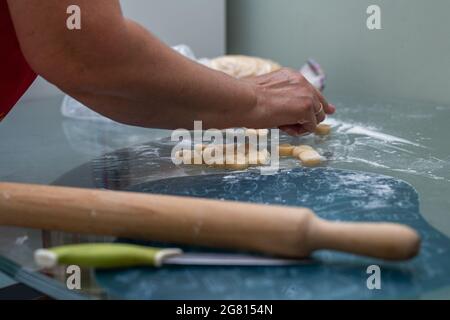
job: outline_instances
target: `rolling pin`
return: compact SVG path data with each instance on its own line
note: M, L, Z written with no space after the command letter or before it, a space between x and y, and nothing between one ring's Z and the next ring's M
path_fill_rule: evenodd
M414 230L406 226L388 223L357 223L331 222L319 218L310 210L305 208L265 205L184 197L61 187L6 183L0 183L0 225L13 226L87 234L104 235L221 248L236 249L292 258L301 258L309 256L313 251L323 249L335 250L389 260L405 260L413 257L419 252L420 238Z

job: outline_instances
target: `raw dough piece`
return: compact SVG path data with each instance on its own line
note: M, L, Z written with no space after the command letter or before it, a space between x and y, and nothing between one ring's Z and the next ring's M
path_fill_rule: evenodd
M268 150L262 150L258 152L258 157L257 161L258 165L266 165L270 163L270 158L271 156Z
M280 65L272 61L255 57L246 56L238 55L227 55L229 56L224 56L211 60L209 66L213 69L223 72L231 76L238 78L243 78L247 77L263 75L280 69L282 67Z
M245 129L245 135L248 136L254 136L258 135L258 131L255 129L247 129L249 128Z
M298 157L304 166L316 166L322 163L322 159L320 155L317 151L313 150L308 150L301 152Z
M196 144L194 147L194 151L197 152L202 153L203 151L207 146L208 145L202 144Z
M248 163L251 165L258 165L259 163L259 153L256 149L249 151L246 155Z
M208 165L214 166L217 165L223 165L224 161L225 154L223 151L222 156L221 160L217 155L216 157L216 152L219 152L220 148L224 149L223 148L222 146L214 145L209 145L204 149L202 154L203 154L204 163Z
M269 130L267 129L258 129L257 132L259 137L267 137L269 133Z
M235 170L244 170L248 169L249 165L248 163L243 163L241 164L235 163L231 164L228 164L224 165L225 170L226 169Z
M315 130L315 134L317 135L324 136L329 135L331 132L331 126L327 124L318 124Z
M185 150L177 151L175 155L176 159L181 159L183 164L206 165L217 168L237 170L245 170L251 165L265 165L270 163L270 158L271 156L268 150L257 151L257 146L250 147L252 146L248 143L242 144L194 144L194 150ZM250 134L261 135L268 134L268 129L263 129L256 130L254 129L248 129ZM228 147L233 154L231 155L227 155L227 151ZM222 152L223 159L217 158L220 154Z
M230 148L230 150L236 154L237 153L241 151L242 148L245 153L247 153L249 149L249 144L245 143L247 144L212 144L204 146L202 150L203 153L207 153L205 152L211 153L211 156L215 156L216 152L220 150L221 148L223 153L222 152L223 157L225 157L227 153L228 148Z
M311 147L307 145L301 145L296 147L295 147L292 152L292 156L298 158L300 154L306 151L313 151L315 150Z
M278 150L279 156L291 156L293 155L293 151L295 147L295 146L288 144L282 144L278 146Z
M246 170L249 166L248 158L246 153L238 153L238 145L232 145L234 152L234 156L226 156L226 150L229 145L226 144L222 145L216 144L218 145L210 145L206 147L203 151L203 155L204 163L212 167L236 170ZM223 159L216 159L216 153L220 150L224 151L222 152ZM215 164L214 160L218 161Z

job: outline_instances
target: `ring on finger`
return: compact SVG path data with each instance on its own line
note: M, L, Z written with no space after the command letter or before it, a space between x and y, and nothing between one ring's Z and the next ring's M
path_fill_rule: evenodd
M324 108L322 103L320 103L320 107L319 111L318 111L314 114L317 116L321 115L324 111Z

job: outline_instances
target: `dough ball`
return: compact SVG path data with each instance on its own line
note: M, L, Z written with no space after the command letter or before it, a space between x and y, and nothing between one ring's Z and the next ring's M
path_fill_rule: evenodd
M175 156L176 159L178 160L182 160L183 158L183 151L179 150L180 151L176 151Z
M300 154L306 151L313 151L315 150L311 147L307 145L301 145L296 147L295 147L292 152L292 156L298 158Z
M269 133L269 130L267 129L258 129L257 132L258 136L261 137L267 137Z
M257 153L258 157L257 162L258 165L266 165L270 163L271 156L268 150L262 150Z
M258 165L259 161L259 153L257 149L257 146L256 146L253 148L249 149L249 152L247 152L247 158L250 165Z
M318 124L315 130L315 134L317 135L324 136L329 135L331 132L331 126L327 124Z
M203 149L203 157L205 164L210 165L219 165L224 163L226 154L226 145L220 144L210 144Z
M258 130L254 129L246 129L245 131L245 135L248 137L253 137L258 136Z
M282 144L278 146L278 150L279 156L284 156L284 157L288 156L292 156L295 146L293 146L289 144Z
M316 166L321 164L322 160L322 158L318 152L314 150L307 150L305 151L300 153L298 157L304 166Z
M249 168L249 164L247 163L235 163L233 164L226 164L224 168L226 169L235 170L245 170Z
M200 153L204 152L203 151L207 146L208 145L200 144L196 144L194 147L194 151Z

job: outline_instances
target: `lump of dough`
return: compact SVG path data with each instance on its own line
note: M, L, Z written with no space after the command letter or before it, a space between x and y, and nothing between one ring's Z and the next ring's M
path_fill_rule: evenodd
M251 165L265 165L269 163L271 155L267 149L259 151L255 145L252 149L250 144L247 143L243 144L211 144L207 145L203 144L198 144L194 145L194 150L182 150L175 153L175 158L182 160L182 164L207 165L216 168L220 168L234 170L245 170ZM258 134L260 133L265 134L265 131L261 132L258 130L250 129L252 133ZM227 151L234 152L232 154L227 155Z
M202 153L203 151L207 146L208 145L202 144L196 144L194 147L194 151L197 152Z
M247 160L250 165L258 165L259 163L259 153L256 148L254 149L249 151L246 156L247 156Z
M258 152L258 156L257 163L259 165L266 165L270 163L270 158L271 156L268 150L262 150Z
M278 146L278 150L279 156L292 156L295 146L288 144L282 144Z
M211 145L206 147L203 151L203 157L205 164L210 165L222 165L224 162L224 154L223 152L220 156L220 149L216 146L211 146Z
M248 169L249 165L248 163L234 163L232 164L225 164L223 167L223 168L233 170L244 170Z
M258 136L258 130L254 129L246 129L245 131L245 135L248 137L254 137Z
M269 130L267 129L258 129L257 132L258 136L261 137L267 137L269 133Z
M304 166L316 166L321 164L322 160L322 158L318 152L314 150L306 150L302 152L301 152L298 157Z
M307 145L302 145L295 147L292 151L292 156L298 158L300 154L306 151L313 151L315 150L311 147Z
M246 56L238 55L229 55L225 56L219 57L210 61L209 66L211 68L225 73L231 76L238 78L243 78L247 77L263 75L280 69L282 67L280 65L272 61L255 57Z
M331 132L331 126L327 124L318 124L315 130L315 134L317 135L324 136L329 135Z

